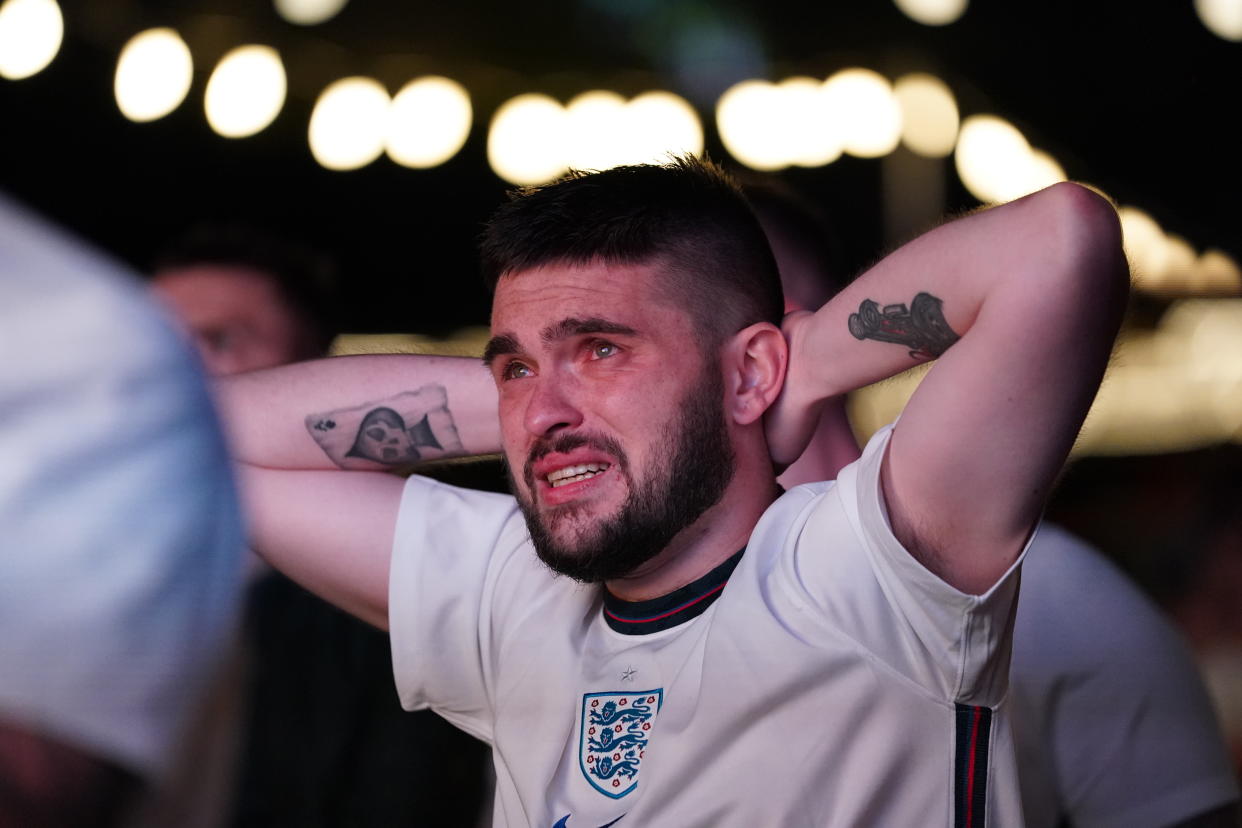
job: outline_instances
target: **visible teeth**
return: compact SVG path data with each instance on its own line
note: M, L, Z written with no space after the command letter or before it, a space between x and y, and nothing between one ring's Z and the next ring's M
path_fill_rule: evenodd
M588 479L610 467L608 463L589 463L565 467L548 474L546 478L553 488Z

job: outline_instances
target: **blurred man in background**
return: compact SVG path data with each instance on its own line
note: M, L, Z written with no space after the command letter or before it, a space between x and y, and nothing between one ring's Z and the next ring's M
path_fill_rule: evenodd
M1027 828L1086 827L1236 826L1237 784L1210 701L1189 650L1174 627L1116 566L1076 537L1055 526L1043 524L1023 564L1022 585L1014 633L1010 702ZM821 208L773 179L753 179L746 192L771 243L790 310L819 307L849 283L839 266L842 257L830 223ZM860 454L842 399L825 406L812 446L780 479L785 486L831 478Z
M238 706L223 700L221 717L244 718L235 778L214 795L232 799L233 826L415 825L473 825L484 795L485 748L429 713L405 713L394 690L388 636L322 601L251 556L254 571L248 590L244 663L223 695L240 693L241 714L222 711ZM172 242L155 258L151 288L182 319L210 374L223 376L324 356L339 328L335 320L336 268L331 259L297 242L243 225L201 225ZM192 772L201 779L202 763L196 756ZM196 808L217 816L220 805ZM209 726L219 739L220 720Z
M0 825L28 828L127 825L132 809L162 784L180 733L196 711L235 628L242 535L231 470L204 382L190 354L128 273L0 197L0 456L0 714Z

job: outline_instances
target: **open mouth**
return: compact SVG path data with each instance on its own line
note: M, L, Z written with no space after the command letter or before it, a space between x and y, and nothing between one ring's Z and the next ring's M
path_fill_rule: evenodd
M590 479L602 473L610 468L610 464L597 462L581 464L563 467L547 474L545 479L552 488L557 488Z

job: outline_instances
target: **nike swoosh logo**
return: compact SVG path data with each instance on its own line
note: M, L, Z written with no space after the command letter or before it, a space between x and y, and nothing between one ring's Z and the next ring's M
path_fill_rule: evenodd
M553 825L552 828L567 828L569 817L570 819L571 814L566 814ZM624 814L600 827L601 828L607 828L614 825L624 817Z

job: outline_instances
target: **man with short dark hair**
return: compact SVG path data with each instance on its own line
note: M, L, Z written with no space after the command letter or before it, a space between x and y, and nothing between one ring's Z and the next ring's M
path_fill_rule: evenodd
M444 797L479 797L484 787L485 755L480 746L429 714L413 715L401 710L391 685L388 637L319 600L280 574L251 565L247 594L243 654L219 680L214 711L182 747L180 786L147 817L149 825L188 824L187 811L196 820L191 827L297 825L304 828L342 824L404 824L420 817L445 826L473 826L478 806L440 805ZM169 243L157 257L150 285L188 330L208 371L220 377L324 356L334 336L335 263L327 255L300 242L243 223L199 224ZM347 456L389 463L410 463L432 453L429 425L413 419L408 426L392 410L378 409L369 413Z
M763 233L734 186L710 164L683 159L662 167L615 168L524 193L498 211L484 244L484 264L496 283L485 371L462 359L357 357L249 374L225 385L222 396L246 478L257 546L276 565L335 602L390 630L399 692L407 709L428 707L493 745L497 778L495 821L506 825L842 825L1021 824L1021 810L1004 707L1010 628L1020 556L1099 383L1129 285L1115 213L1106 200L1069 183L939 228L892 254L820 310L780 319L780 285ZM465 453L505 452L516 499L369 471L345 471L343 451L371 408L389 407L410 423L401 394L429 387L441 387L453 429L436 432ZM838 480L780 492L774 472L802 452L824 400L936 356L941 358L897 425L883 430Z
M335 269L329 258L292 241L240 224L200 224L170 242L156 257L151 277L154 294L170 306L188 328L210 374L225 375L324 356L336 331L332 315Z

